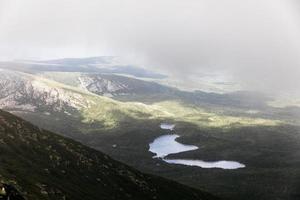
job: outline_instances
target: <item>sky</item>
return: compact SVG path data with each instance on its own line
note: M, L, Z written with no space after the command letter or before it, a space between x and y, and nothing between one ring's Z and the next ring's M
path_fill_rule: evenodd
M188 81L189 76L200 76L203 71L212 72L216 71L229 75L250 89L277 92L300 92L300 20L300 2L296 0L150 0L24 0L0 0L0 60L29 59L35 59L39 60L55 58L115 55L147 68L153 69L168 73Z

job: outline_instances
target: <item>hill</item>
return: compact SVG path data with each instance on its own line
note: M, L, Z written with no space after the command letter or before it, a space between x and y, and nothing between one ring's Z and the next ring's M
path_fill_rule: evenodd
M55 134L38 128L25 121L6 112L0 110L0 160L1 164L0 169L0 179L2 183L9 184L17 188L24 197L31 200L38 199L68 199L77 200L113 199L184 199L211 200L218 199L208 194L155 176L144 174L116 161L105 155L97 151L84 146L79 143L69 139L64 138Z
M299 124L299 107L275 107L267 103L273 99L250 92L244 91L225 94L210 93L198 91L192 92L185 91L152 82L118 74L104 74L90 71L86 72L81 72L72 67L72 62L68 67L76 70L73 72L55 71L32 71L26 72L7 70L0 71L0 107L23 118L40 127L74 139L88 146L105 153L113 158L145 172L158 175L230 199L269 199L280 198L285 199L298 197L298 176L299 128L293 125ZM235 160L246 164L246 168L231 171L216 169L208 169L168 164L152 158L153 154L149 150L149 144L156 138L168 132L158 128L162 122L175 123L176 127L174 133L181 136L178 140L185 144L192 144L200 148L196 151L172 155L171 158L188 158L208 161L221 160Z

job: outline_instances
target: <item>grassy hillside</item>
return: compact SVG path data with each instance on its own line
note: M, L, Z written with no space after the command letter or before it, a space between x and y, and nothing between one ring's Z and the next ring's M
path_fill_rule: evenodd
M156 119L165 119L173 121L189 122L202 127L216 127L260 125L275 125L281 122L280 121L257 118L228 116L223 114L209 112L202 108L195 105L173 100L159 102L151 104L147 104L136 102L122 102L88 92L76 87L69 86L45 79L36 78L41 82L47 84L51 87L56 87L73 93L82 95L85 100L90 102L89 105L79 111L82 114L83 122L91 122L98 121L103 123L106 128L115 128L121 123L129 117L135 120Z
M216 110L212 111L204 107L178 99L159 101L149 104L134 101L124 102L92 93L81 88L78 85L66 84L49 79L42 76L29 74L18 72L6 72L9 74L13 73L12 77L13 81L20 79L20 84L11 83L11 89L4 83L3 88L10 92L16 102L13 106L3 106L6 110L28 112L28 110L16 109L18 106L29 105L34 108L34 113L49 114L43 118L53 119L58 112L62 117L71 118L79 123L74 125L92 124L93 130L98 126L100 130L119 128L125 124L134 126L137 121L150 120L164 120L178 122L186 122L201 127L231 127L263 125L278 125L281 121L267 118L246 116L237 116L229 115L221 110ZM65 77L64 82L75 82L76 73ZM7 81L11 81L9 76ZM4 98L2 101L5 102Z
M225 94L208 93L199 91L192 92L182 91L175 88L164 86L151 81L146 81L129 77L125 77L120 75L91 73L79 73L75 72L71 73L61 72L45 72L37 75L39 76L81 89L90 90L90 92L100 95L103 95L103 91L99 91L95 88L91 89L87 88L83 88L79 80L81 76L93 78L94 85L101 83L101 80L111 81L113 83L122 85L128 88L113 92L112 93L112 98L120 102L140 102L149 105L160 105L160 108L172 110L175 108L179 108L179 110L187 109L191 110L190 107L195 110L201 111L193 113L196 115L203 112L232 117L230 121L244 121L240 124L248 124L251 120L255 119L259 120L258 124L263 124L265 121L268 125L273 122L261 120L262 119L266 119L273 120L277 122L281 121L285 123L296 124L300 124L299 118L300 114L299 107L296 107L296 104L285 102L284 106L279 107L277 102L281 102L283 101L274 97L259 93L243 91ZM95 79L97 76L100 80Z
M0 111L0 142L1 140L0 152L1 156L0 177L1 182L10 184L16 187L26 199L70 199L74 200L79 199L147 199L193 199L197 200L206 199L218 199L212 196L165 179L153 176L143 174L125 165L115 161L101 153L91 149L71 140L40 129L6 112Z

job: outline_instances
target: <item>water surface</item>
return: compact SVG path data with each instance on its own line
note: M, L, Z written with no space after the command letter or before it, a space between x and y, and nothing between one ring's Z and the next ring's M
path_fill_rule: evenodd
M175 124L162 123L161 125L160 123L160 128L163 129L168 130L172 130L170 131L174 130L175 126Z
M203 168L214 168L229 169L233 169L244 168L245 166L244 164L234 161L221 160L221 161L208 161L188 159L170 159L164 158L167 156L171 154L173 154L190 151L197 150L198 148L197 146L191 145L182 144L176 141L176 138L179 138L180 136L176 134L167 134L169 135L164 135L157 138L151 143L149 145L149 151L155 154L156 155L152 158L160 158L164 161L171 164L177 164L189 166L195 166ZM173 130L175 126L176 125L166 124L162 127L162 123L160 128L164 129Z
M189 151L198 149L198 147L196 146L190 145L186 145L179 143L175 140L177 138L181 136L175 134L171 134L169 135L164 135L157 138L148 146L150 146L149 151L156 154L154 157L157 158L163 158L170 154L172 154Z

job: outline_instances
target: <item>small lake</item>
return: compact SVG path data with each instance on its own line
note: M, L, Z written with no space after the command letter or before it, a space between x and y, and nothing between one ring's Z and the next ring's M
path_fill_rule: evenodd
M151 143L149 145L149 151L155 154L157 154L152 158L159 158L163 160L165 162L172 164L177 164L189 166L195 166L203 168L214 168L229 169L233 169L244 168L245 166L244 164L234 161L228 161L224 160L218 161L214 161L210 162L201 160L183 159L166 159L165 157L169 155L169 154L173 154L190 151L196 150L199 148L196 146L192 145L188 145L182 144L176 141L176 139L180 137L179 135L175 134L167 134L169 135L164 135L157 138ZM162 124L159 126L163 129L173 130L175 126L174 124Z
M181 136L173 134L171 135L164 135L157 138L148 146L150 146L149 151L154 153L157 154L153 157L158 158L163 158L170 154L172 154L189 151L198 149L198 147L196 146L190 145L186 145L179 143L174 140L179 137Z
M168 130L172 130L170 131L174 130L175 126L175 124L162 123L161 125L160 123L160 128L163 129Z

